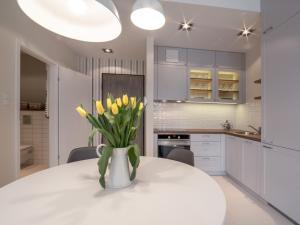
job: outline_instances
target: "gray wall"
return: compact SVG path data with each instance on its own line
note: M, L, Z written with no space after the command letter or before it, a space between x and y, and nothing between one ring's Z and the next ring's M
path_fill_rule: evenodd
M46 102L46 87L47 77L46 64L29 55L22 53L21 56L21 84L20 82L21 88L21 101L31 102L44 103Z

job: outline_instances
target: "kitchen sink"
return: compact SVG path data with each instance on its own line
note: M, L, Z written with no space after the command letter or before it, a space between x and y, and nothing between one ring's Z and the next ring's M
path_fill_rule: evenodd
M254 132L244 131L234 131L236 132L232 132L234 133L242 135L258 135L258 134Z

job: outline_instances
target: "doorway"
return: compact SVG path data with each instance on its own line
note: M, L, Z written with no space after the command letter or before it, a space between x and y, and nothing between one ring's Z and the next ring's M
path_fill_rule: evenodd
M19 148L20 156L20 178L48 168L49 166L49 127L48 104L48 85L47 64L32 56L24 52L21 52L20 63L20 150Z

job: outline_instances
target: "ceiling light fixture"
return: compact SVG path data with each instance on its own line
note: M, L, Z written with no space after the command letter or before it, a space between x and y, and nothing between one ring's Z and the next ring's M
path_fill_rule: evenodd
M109 54L113 53L113 50L109 48L104 48L102 49L104 53L111 53Z
M191 31L193 26L193 23L192 22L188 22L184 21L186 22L180 23L178 30L185 31Z
M254 33L255 29L251 27L248 27L248 29L245 25L243 29L241 29L241 30L237 35L241 37L248 37L252 34Z
M112 0L63 0L65 1L57 0L17 0L18 3L23 12L34 21L43 27L62 36L77 40L89 42L104 42L112 40L116 38L120 35L122 28L117 10Z
M166 21L164 14L163 8L159 0L137 0L136 1L133 6L133 9L131 15L131 20L134 25L142 29L147 30L155 30L159 29L165 25L165 21Z

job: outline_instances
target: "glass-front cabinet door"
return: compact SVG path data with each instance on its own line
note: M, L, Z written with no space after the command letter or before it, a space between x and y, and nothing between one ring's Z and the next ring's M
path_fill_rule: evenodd
M239 102L241 97L240 82L241 84L241 74L239 71L227 70L217 70L216 72L217 80L217 84L218 88L217 93L217 98L219 101L226 102Z
M213 101L214 97L213 95L214 77L214 71L211 69L189 69L189 85L188 89L189 93L189 100L194 101L200 101L198 102L205 101Z

